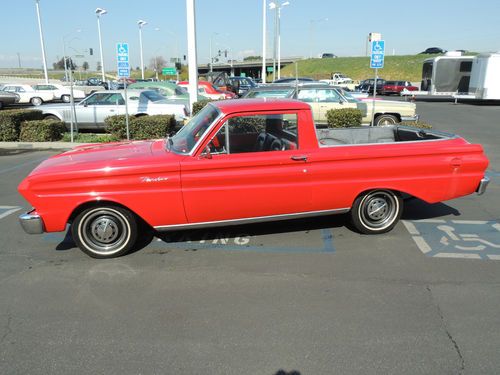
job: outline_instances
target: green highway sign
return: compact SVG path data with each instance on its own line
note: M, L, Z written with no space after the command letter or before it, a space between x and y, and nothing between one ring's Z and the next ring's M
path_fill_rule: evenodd
M268 72L273 72L273 67L267 67L266 70Z
M164 67L166 68L162 68L162 75L176 75L177 73L176 68L174 67Z

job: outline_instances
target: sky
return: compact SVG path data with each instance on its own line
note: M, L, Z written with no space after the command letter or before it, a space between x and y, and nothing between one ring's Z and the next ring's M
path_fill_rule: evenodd
M380 32L386 43L386 54L415 54L429 47L437 46L448 50L461 49L479 52L500 51L500 0L423 0L415 1L385 0L373 1L363 0L347 1L325 0L289 0L289 4L281 9L281 57L317 56L324 52L333 53L339 56L361 56L365 54L366 35L371 32ZM86 60L94 70L99 59L99 43L95 10L98 6L108 11L101 19L105 70L116 70L116 42L129 42L131 66L140 66L138 19L149 22L143 29L144 62L148 64L153 56L161 56L168 60L177 54L181 57L186 54L186 0L39 0L48 67L63 56L63 44L67 45L68 55L85 55L75 59L79 66ZM262 55L262 14L263 0L196 0L196 16L198 63L208 63L211 39L213 51L229 49L229 58L241 60L248 55ZM0 68L17 68L20 56L21 67L42 68L40 43L35 4L35 0L0 0L2 12L2 39L0 45ZM275 10L267 10L267 56L272 57ZM94 49L94 56L89 56L89 48Z

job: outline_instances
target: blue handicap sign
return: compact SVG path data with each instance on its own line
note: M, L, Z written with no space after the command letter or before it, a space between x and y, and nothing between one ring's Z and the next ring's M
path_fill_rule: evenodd
M385 41L381 40L377 41L372 41L371 46L371 54L370 67L373 68L383 68L384 64L385 48Z
M122 78L126 78L130 76L129 53L129 48L128 43L117 43L117 47L116 51L117 55L117 69L118 77Z

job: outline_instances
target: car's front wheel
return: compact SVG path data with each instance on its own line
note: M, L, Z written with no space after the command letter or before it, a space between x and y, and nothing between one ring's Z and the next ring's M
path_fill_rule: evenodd
M402 214L403 204L402 200L398 193L388 190L377 190L379 189L366 192L357 197L350 212L352 222L355 228L362 233L367 234L375 234L388 232L396 225Z
M134 214L128 210L122 207L109 205L88 208L79 213L74 220L72 224L72 235L75 242L81 250L90 256L96 258L112 258L124 255L132 249L136 242L138 234L138 227L137 220Z

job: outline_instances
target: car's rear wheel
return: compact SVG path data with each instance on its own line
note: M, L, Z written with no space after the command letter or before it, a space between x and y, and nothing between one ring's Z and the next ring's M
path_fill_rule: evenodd
M384 125L393 125L399 123L399 119L395 116L393 115L389 115L385 114L383 115L377 116L375 120L375 125L379 126Z
M30 101L33 106L38 106L42 104L43 102L43 100L41 98L37 97L33 97Z
M367 234L375 234L388 232L396 225L402 214L403 203L401 198L398 193L388 190L372 190L362 194L356 198L350 213L352 222L356 229L362 233Z
M90 256L96 258L112 258L124 255L131 250L136 242L138 234L138 227L137 220L132 212L124 208L110 205L106 206L93 207L86 209L77 215L72 224L72 235L75 242L81 250Z
M64 103L69 103L70 101L70 95L63 95L62 94L61 99Z

